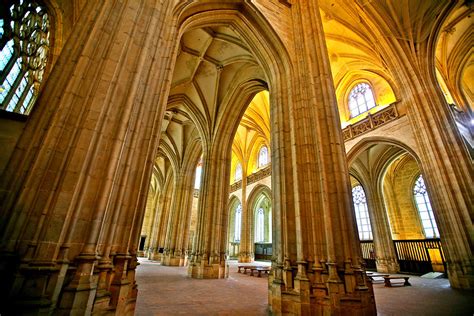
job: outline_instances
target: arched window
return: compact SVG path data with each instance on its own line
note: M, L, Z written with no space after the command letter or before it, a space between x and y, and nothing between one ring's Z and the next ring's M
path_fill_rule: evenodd
M194 187L196 189L200 189L201 182L202 166L202 157L199 162L197 167L196 168L195 180Z
M373 93L371 87L366 83L360 83L353 88L350 93L349 98L349 108L351 117L355 117L363 113L376 106Z
M421 174L416 181L413 190L413 192L417 207L421 220L426 238L436 238L440 236L431 206L424 181Z
M264 242L265 238L264 234L265 230L265 223L264 212L263 208L259 208L257 212L256 217L255 242Z
M234 177L236 181L241 180L242 178L242 167L240 163L238 163L235 170L235 175Z
M258 166L259 168L263 167L267 165L269 161L268 160L268 149L266 146L262 146L259 152L258 161Z
M234 240L235 242L239 242L240 241L241 227L242 208L240 203L236 208L235 213L235 221Z
M49 18L44 7L40 5L38 1L31 1L21 0L13 2L9 9L1 12L7 15L0 15L0 108L7 111L28 114L38 94L40 85L43 79L44 71L47 61L49 45Z
M352 195L355 212L358 230L359 232L359 236L361 240L372 240L372 233L371 228L366 199L365 193L361 185L358 185L352 188Z

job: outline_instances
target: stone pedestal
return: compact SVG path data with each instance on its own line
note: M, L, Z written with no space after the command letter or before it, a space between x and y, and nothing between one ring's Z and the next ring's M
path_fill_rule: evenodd
M209 264L203 262L199 263L190 263L188 267L188 276L199 279L218 279L227 278L229 273L229 267L227 263L215 264Z

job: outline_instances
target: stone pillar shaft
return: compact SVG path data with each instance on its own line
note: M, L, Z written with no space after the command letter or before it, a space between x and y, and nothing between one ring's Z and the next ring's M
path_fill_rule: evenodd
M216 144L213 144L204 150L203 159L202 180L201 184L198 208L198 217L195 241L193 247L193 251L188 270L189 277L198 278L224 278L228 276L228 268L225 257L225 248L228 220L227 212L223 211L227 206L227 198L229 194L229 177L230 153L226 152Z
M175 26L170 18L171 4L149 0L138 2L106 2L86 4L45 85L14 153L10 164L0 179L0 201L2 212L1 261L5 260L8 253L22 263L18 270L0 271L3 280L2 299L8 299L8 305L1 302L1 306L13 306L14 313L58 313L90 314L93 309L105 307L122 315L134 307L133 281L118 283L118 275L122 274L133 279L135 254L138 238L135 233L140 229L152 165L164 110L155 104L165 104L167 97L165 93L157 97L155 91L168 91L170 73L163 70L169 68L175 39ZM109 289L112 295L102 304L94 305L99 281L102 296ZM117 263L111 289L103 286L109 282L112 262ZM111 260L118 253L123 254L123 259Z
M383 194L376 188L379 186L368 186L369 189L367 193L369 214L373 236L374 247L376 258L377 271L385 273L395 273L399 272L399 266L395 251L394 243L393 243L388 216L383 200Z
M241 214L242 218L240 248L239 258L238 261L244 263L253 261L252 246L251 229L252 225L251 220L252 209L250 209L247 200L247 171L245 166L243 173L242 182L242 199L241 197L242 212Z
M273 314L375 314L375 304L372 290L367 287L364 273L360 264L362 258L351 207L349 179L328 55L317 1L311 0L293 1L291 8L294 58L292 62L294 67L292 93L289 138L283 143L272 141L272 186L275 202L273 209L280 239L276 238L276 257L274 277L271 285L270 302ZM286 185L284 191L287 196L281 203L279 196L283 181ZM350 296L358 307L344 305L344 300ZM283 144L291 144L291 155L284 152Z
M175 194L173 200L173 205L171 206L169 227L167 233L164 247L165 249L165 254L163 257L162 264L172 266L183 266L185 262L185 255L186 251L184 235L184 231L189 229L189 220L191 209L190 203L194 192L192 180L193 178L185 173L179 176L176 189L174 190Z

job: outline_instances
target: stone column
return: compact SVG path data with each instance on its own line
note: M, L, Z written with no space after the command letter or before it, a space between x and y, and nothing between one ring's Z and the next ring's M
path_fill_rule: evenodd
M98 276L104 269L111 272L112 261L117 278L127 279L131 286L125 285L117 288L123 295L112 294L108 311L121 314L133 308L133 291L135 244L130 241L143 213L164 108L156 105L166 103L167 94L156 95L156 91L168 91L171 73L167 71L172 60L176 35L169 2L144 1L138 2L87 2L44 87L8 167L0 178L1 232L1 262L0 267L2 310L10 309L14 314L51 314L56 313L91 314L97 294ZM125 217L130 221L120 226L119 216Z
M164 193L165 192L161 191L157 193L157 197L156 201L155 208L153 215L154 217L152 221L153 225L152 225L149 238L148 247L146 251L146 257L151 260L155 260L151 258L155 255L156 249L157 234L158 228L158 223L163 206L164 198Z
M199 198L196 234L188 270L188 276L195 278L224 278L228 276L228 266L226 260L225 245L228 221L227 211L225 211L229 194L229 178L230 152L221 149L220 144L212 144L209 146L204 146L203 160L202 179Z
M291 100L286 104L272 103L272 165L272 188L274 200L273 208L275 232L273 244L274 252L273 275L270 279L269 303L273 314L317 315L332 314L368 315L376 313L373 292L367 285L364 271L361 266L362 257L351 207L350 185L333 84L318 4L316 0L299 0L291 3L292 22L291 26L292 46L290 55L292 59Z
M169 183L167 185L165 193L163 197L162 207L157 215L158 219L155 226L156 232L154 239L154 249L150 259L158 261L162 261L163 257L165 255L164 250L165 246L166 235L168 231L169 227L171 212L171 208L172 202L174 198L174 193L175 185L174 176L172 176L173 180L170 179ZM162 250L163 252L160 253L160 248L164 248Z
M369 185L366 193L367 197L369 215L371 224L376 260L377 271L385 273L395 273L399 272L399 266L395 251L391 233L390 225L387 212L384 203L383 195L378 188L378 186Z
M242 196L241 200L242 210L241 217L242 215L241 235L240 246L240 250L238 262L244 263L253 262L253 257L252 248L251 241L252 243L251 234L251 223L252 211L249 207L247 201L247 170L246 166L243 167L242 188Z
M185 261L185 256L186 250L183 237L185 229L189 230L189 225L188 223L190 218L192 197L194 192L192 177L184 171L179 177L177 181L177 186L174 191L175 195L173 199L173 205L171 206L169 227L167 231L164 247L165 249L165 253L162 260L162 265L173 266L183 266Z

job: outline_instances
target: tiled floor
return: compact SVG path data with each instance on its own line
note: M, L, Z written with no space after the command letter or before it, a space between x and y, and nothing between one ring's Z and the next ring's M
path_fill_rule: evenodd
M230 262L231 272L228 279L214 280L199 280L188 278L186 274L186 268L178 267L166 267L143 259L137 271L137 279L139 292L137 302L136 315L246 315L267 315L267 277L258 278L237 273L236 262ZM446 279L424 279L417 277L410 277L411 287L386 288L383 284L374 284L378 315L474 315L474 293L470 292L453 290Z

